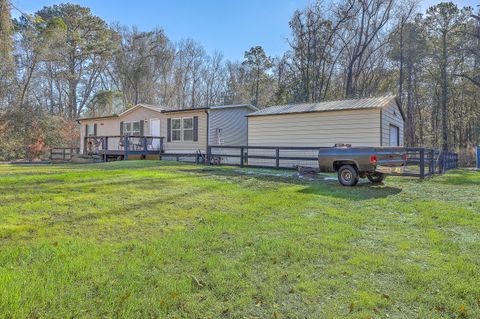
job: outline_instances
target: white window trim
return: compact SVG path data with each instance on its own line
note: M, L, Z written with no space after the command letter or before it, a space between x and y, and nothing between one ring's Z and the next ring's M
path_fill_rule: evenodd
M173 143L190 142L194 142L194 117L192 116L193 117L188 117L170 118L170 119L172 123L170 128L170 132L171 142ZM184 140L184 127L183 122L184 124L184 119L191 119L192 121L192 128L187 130L192 131L192 139L190 140ZM180 129L173 129L173 121L176 120L180 120ZM173 131L180 131L180 139L178 140L174 140L173 137Z
M136 136L140 136L140 125L141 120L137 120L139 121L124 121L123 124L123 135ZM138 134L135 134L133 130L133 123L139 123L139 127ZM128 123L130 123L131 127L132 130L127 134L126 131L126 127L124 126Z
M182 128L183 126L183 122L182 118L171 118L170 136L171 142L177 143L182 142L183 142L183 132ZM180 128L178 129L174 129L173 126L173 121L175 120L179 120L180 122ZM173 139L173 131L179 131L180 133L180 139L176 140Z
M87 128L87 137L91 137L95 136L95 132L94 125L96 124L86 124ZM90 127L92 130L92 134L90 134Z
M186 118L182 118L182 141L185 141L184 136L185 130L191 131L192 133L192 139L190 140L185 140L188 142L193 142L194 140L194 121L193 117L184 117ZM187 129L184 128L184 120L188 120L190 119L192 123L192 124L191 128Z

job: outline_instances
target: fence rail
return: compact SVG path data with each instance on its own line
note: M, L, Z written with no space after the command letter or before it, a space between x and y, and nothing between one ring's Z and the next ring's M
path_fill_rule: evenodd
M76 155L80 153L80 148L76 147L54 147L56 148L51 148L49 151L49 160L54 161L70 161L73 155Z
M303 166L318 168L318 150L325 147L286 147L264 146L216 146L210 145L207 149L207 164L212 165L228 165L244 167L269 168L280 169L294 169ZM404 173L396 175L418 177L422 179L435 174L441 174L450 169L458 168L458 155L455 153L426 148L404 148L408 154L407 166Z
M425 178L435 174L442 174L448 170L458 168L458 154L452 152L427 148L404 148L407 152L408 156L406 172L402 175Z

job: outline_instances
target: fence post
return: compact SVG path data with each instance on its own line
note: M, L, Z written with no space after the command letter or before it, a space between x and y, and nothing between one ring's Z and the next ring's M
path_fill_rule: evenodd
M420 150L420 178L423 179L425 178L425 150L426 149L422 148Z
M430 159L429 174L433 175L435 172L435 152L433 148L429 153L430 153Z
M211 146L208 145L207 148L207 155L206 157L207 165L211 165Z
M440 152L439 159L439 174L443 174L444 170L445 162L445 153L442 149Z
M240 167L243 167L244 165L244 149L242 146L240 149Z
M128 136L125 136L124 139L124 160L128 160L128 158L129 140Z
M276 147L275 152L276 150L276 169L279 169L280 165L279 164L279 157L280 151L279 147Z
M164 138L160 137L160 141L159 152L159 160L161 160L162 159L162 155L161 155L163 152L163 139Z
M479 144L476 148L476 168L479 169L480 169L480 146Z
M147 151L147 139L144 135L142 138L142 143L144 152L146 153Z

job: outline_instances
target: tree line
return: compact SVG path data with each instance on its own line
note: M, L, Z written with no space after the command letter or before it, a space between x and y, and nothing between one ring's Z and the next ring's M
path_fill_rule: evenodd
M109 25L88 8L69 3L48 6L32 14L21 13L20 18L11 19L11 10L17 10L9 0L0 0L0 159L28 156L33 146L41 142L49 145L75 143L79 139L75 119L82 116L97 116L120 112L138 103L163 105L175 108L188 108L224 104L251 103L261 108L277 104L315 102L334 99L373 96L392 93L397 95L406 116L405 138L407 146L432 146L469 153L480 140L480 8L460 7L450 2L439 3L420 13L416 1L382 0L348 0L328 2L318 1L293 13L289 25L291 33L288 39L289 48L282 56L270 57L260 45L246 50L243 61L229 61L219 52L207 53L200 43L190 38L174 43L160 27L148 32L118 24Z

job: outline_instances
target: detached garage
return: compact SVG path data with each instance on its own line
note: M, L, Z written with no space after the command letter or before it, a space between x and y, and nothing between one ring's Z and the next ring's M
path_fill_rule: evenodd
M315 103L285 105L273 106L247 115L248 119L248 146L287 146L310 147L326 147L341 143L350 144L354 146L403 146L404 115L395 96L384 96L382 97L338 100Z

